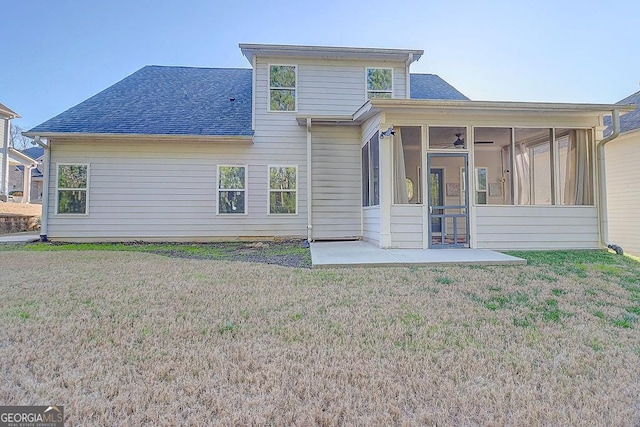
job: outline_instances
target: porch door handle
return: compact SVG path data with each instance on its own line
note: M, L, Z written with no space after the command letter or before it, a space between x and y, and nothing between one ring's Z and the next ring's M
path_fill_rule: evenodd
M431 206L429 206L429 214L433 214L433 207Z

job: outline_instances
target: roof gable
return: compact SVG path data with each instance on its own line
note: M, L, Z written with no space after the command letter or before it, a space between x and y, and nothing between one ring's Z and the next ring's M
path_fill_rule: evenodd
M410 74L410 99L431 99L454 100L469 100L469 98L464 95L448 83L435 74Z
M8 118L11 119L16 118L20 118L20 116L15 112L6 106L4 104L0 103L0 117Z
M147 66L94 96L30 130L29 134L64 133L176 135L219 136L251 136L252 69Z

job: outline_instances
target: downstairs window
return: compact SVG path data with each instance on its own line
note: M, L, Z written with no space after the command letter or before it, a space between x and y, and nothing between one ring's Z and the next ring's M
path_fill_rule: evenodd
M89 168L89 164L58 164L57 173L57 207L56 212L59 214L87 214L87 197Z

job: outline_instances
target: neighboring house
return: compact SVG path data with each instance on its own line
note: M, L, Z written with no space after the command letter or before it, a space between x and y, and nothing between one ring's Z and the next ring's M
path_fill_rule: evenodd
M470 247L500 249L593 248L602 247L598 209L595 146L602 137L602 116L630 111L631 107L612 105L471 101L436 75L410 74L410 66L423 55L421 50L243 44L239 47L253 69L225 69L147 66L93 97L25 133L46 146L42 235L55 240L98 240L201 241L299 236L310 240L363 239L383 247L424 248Z
M0 201L5 201L10 200L13 189L10 185L10 180L11 170L19 166L27 169L29 173L25 175L22 187L30 189L31 185L31 169L36 167L34 160L28 156L10 147L10 138L11 120L20 117L19 115L4 105L0 103ZM30 192L26 191L26 197L22 197L22 200L28 200Z
M606 173L609 240L614 244L621 246L626 252L640 257L640 169L637 165L640 161L640 110L636 110L621 117L620 122L620 136L606 145ZM616 103L619 105L640 104L640 91Z
M30 163L38 166L30 168L31 176L30 190L28 193L30 199L20 196L19 199L25 202L34 203L41 203L43 192L43 183L42 164L44 156L44 148L40 147L32 147L19 152L30 158ZM25 165L16 165L9 168L9 192L18 191L24 194L25 176ZM16 200L18 199L14 196Z

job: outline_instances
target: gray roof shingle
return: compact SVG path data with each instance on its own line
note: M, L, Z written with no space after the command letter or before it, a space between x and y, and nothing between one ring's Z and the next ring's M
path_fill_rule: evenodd
M428 99L451 100L469 100L469 98L464 95L448 83L435 74L410 74L410 95L411 99Z
M243 136L251 136L252 76L252 69L146 66L94 96L30 130L29 133L141 134L155 135ZM465 96L438 76L431 74L411 74L411 99L469 100Z
M624 115L620 119L621 128L621 132L626 132L638 129L640 129L640 110L637 109L633 111ZM640 91L637 92L618 102L615 104L622 105L634 104L640 107Z
M62 133L180 135L251 136L252 69L146 66L94 96L30 130L29 133Z
M639 107L635 110L620 116L620 133L628 132L640 129L640 91L639 91L617 102L616 105L626 105L633 104ZM604 132L604 136L609 136L612 132L611 117L605 117L604 123L607 127Z
M20 151L22 153L28 156L32 159L36 160L44 155L44 148L39 146L35 146L37 147L31 147Z

